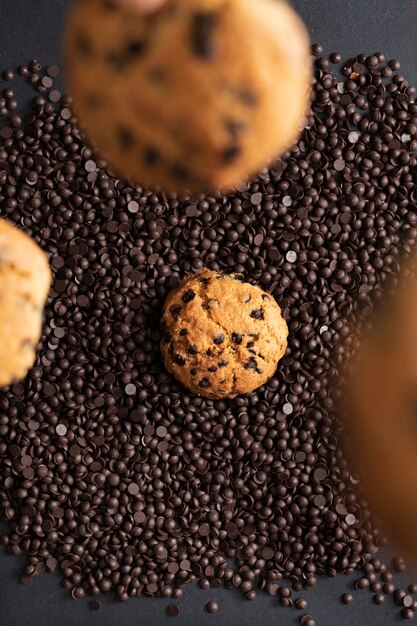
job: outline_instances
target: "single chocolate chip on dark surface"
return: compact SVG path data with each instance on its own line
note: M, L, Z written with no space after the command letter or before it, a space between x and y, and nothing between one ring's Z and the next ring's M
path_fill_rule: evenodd
M219 606L217 602L215 601L209 601L206 606L207 612L212 613L210 614L215 614L219 612Z
M300 598L295 601L295 606L297 609L304 610L307 608L308 604L308 603L305 599L301 598Z
M95 611L99 611L101 608L101 602L97 600L91 600L89 604L90 610Z
M358 572L356 588L391 595L406 620L415 611L410 599L416 589L398 590L374 555L384 541L361 489L340 448L341 428L332 391L336 375L343 377L356 348L355 333L366 325L374 306L395 288L399 270L417 240L415 207L417 110L412 86L398 76L398 62L386 65L377 53L350 61L346 78L333 75L327 59L316 59L316 79L307 126L297 146L249 182L242 183L229 197L215 192L199 198L159 193L114 177L102 159L91 151L77 127L70 98L54 93L52 101L36 92L27 118L21 126L7 122L0 130L0 214L29 232L50 257L54 281L46 309L43 334L36 363L25 381L0 392L0 509L10 528L0 539L9 554L30 553L21 580L27 585L40 570L57 571L73 597L114 593L121 601L133 596L180 598L184 586L197 578L201 587L239 588L248 600L253 599L257 582L281 602L306 611L306 600L293 598L289 584L298 592L314 587L318 576ZM179 286L181 278L205 267L240 274L276 297L291 327L288 350L273 378L249 395L217 402L188 393L162 368L158 342L172 339L159 319L168 291ZM228 363L213 344L201 370L186 362L199 352L189 327L184 350L171 350L199 384L210 385L208 370L217 376ZM257 338L247 336L236 320L230 348L236 351L256 349ZM176 323L183 308L197 306L197 294L165 312L165 320ZM121 125L117 138L124 150L135 149L135 137ZM235 96L248 107L256 101L256 95L242 87ZM38 68L22 66L18 74L42 82ZM254 372L261 367L262 355L244 355L242 365L249 361ZM2 100L13 108L14 92L8 89ZM95 54L89 39L80 54ZM397 558L393 569L403 572L405 561ZM242 303L247 319L256 307ZM313 626L313 617L303 615L304 625ZM263 324L258 314L247 322Z
M170 617L176 617L180 615L180 608L176 605L169 605L167 609L167 612Z

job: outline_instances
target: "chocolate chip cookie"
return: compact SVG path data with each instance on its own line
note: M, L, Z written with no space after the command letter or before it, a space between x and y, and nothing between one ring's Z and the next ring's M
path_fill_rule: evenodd
M145 15L117 6L110 0L80 0L75 6L68 26L67 49L69 87L79 115L90 138L120 176L133 178L149 185L177 191L231 187L244 177L257 171L295 140L307 108L311 75L310 48L305 28L295 12L282 0L167 0L159 11Z
M187 277L180 286L169 294L164 307L161 325L161 349L167 369L186 387L194 393L213 399L232 397L252 391L265 383L274 373L280 358L285 354L288 332L287 325L281 314L281 310L274 298L259 287L245 282L235 275L227 275L206 269L200 273Z
M4 220L0 220L0 387L6 386L24 377L34 362L36 349L41 333L43 307L49 290L51 277L47 258L37 245L25 234Z

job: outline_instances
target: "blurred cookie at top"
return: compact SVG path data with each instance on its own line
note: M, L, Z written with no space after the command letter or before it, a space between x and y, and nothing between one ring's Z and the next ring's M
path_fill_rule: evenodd
M229 189L247 176L255 173L297 140L307 110L311 71L309 39L302 21L284 0L166 0L158 11L136 12L127 1L122 6L110 0L78 0L70 16L66 41L69 90L89 139L119 175L147 185L174 191L202 191L211 188Z

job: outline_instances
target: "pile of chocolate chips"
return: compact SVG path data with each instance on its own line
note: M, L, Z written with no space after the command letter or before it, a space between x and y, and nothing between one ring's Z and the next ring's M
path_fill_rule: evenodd
M378 605L390 593L409 619L417 608L413 595L395 587L385 565L374 557L382 541L340 444L343 434L335 407L334 378L345 370L354 349L353 331L365 323L387 289L394 289L402 261L416 241L417 115L413 89L399 72L398 61L385 62L383 54L361 55L346 64L340 79L327 58L317 58L312 107L301 140L286 156L226 197L217 192L195 198L153 192L117 179L86 145L71 109L71 100L52 88L55 66L45 74L37 62L19 69L41 93L34 98L31 113L23 120L17 115L13 89L4 90L0 113L9 117L0 132L0 214L23 228L48 252L54 275L38 361L25 380L0 394L0 507L11 529L1 540L10 554L29 554L22 581L27 583L39 572L60 570L63 585L76 598L114 593L120 601L136 595L179 598L186 584L198 578L202 587L240 588L249 601L256 597L255 585L280 596L282 605L306 609L304 598L293 599L288 580L296 592L316 585L316 575L361 572L357 588L371 587ZM275 296L284 311L290 330L288 351L272 380L251 395L215 402L188 393L164 369L159 352L159 319L165 296L187 274L205 267L240 273ZM304 614L303 623L314 624L313 618Z

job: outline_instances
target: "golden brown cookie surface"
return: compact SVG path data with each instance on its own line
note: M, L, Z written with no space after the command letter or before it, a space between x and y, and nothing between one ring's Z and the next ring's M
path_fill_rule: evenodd
M80 0L73 11L68 29L67 46L70 91L89 136L121 176L130 176L143 183L179 191L210 188L229 188L247 175L256 172L295 140L306 110L311 76L309 43L303 23L284 0L168 0L160 11L147 16L116 7L110 0Z
M279 360L286 351L288 330L280 309L274 298L259 287L243 282L237 278L208 270L187 277L180 286L169 294L165 304L162 319L161 350L168 370L192 392L212 398L232 397L252 391L262 385L274 374Z
M40 338L43 309L50 285L50 271L47 258L37 245L25 234L4 220L0 220L0 387L8 385L15 381L23 378L35 361L35 351Z

